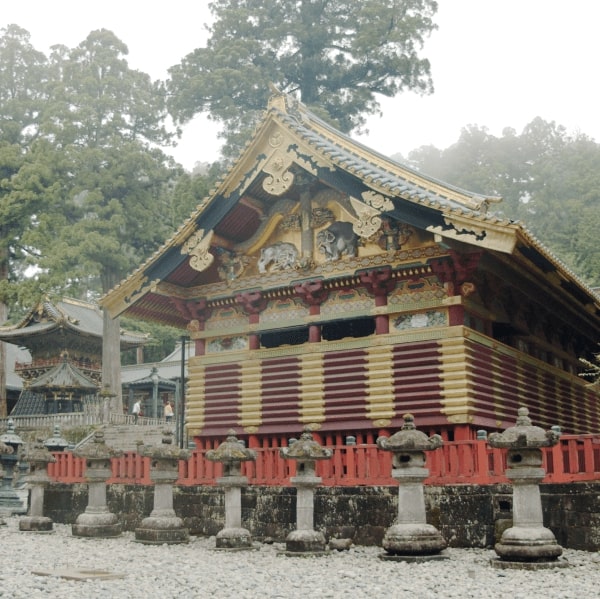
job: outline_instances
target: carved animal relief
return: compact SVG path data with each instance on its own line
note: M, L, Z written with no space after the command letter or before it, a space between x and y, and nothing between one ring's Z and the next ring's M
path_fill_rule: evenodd
M342 255L353 256L357 256L358 237L354 231L352 223L341 221L336 221L327 228L321 231L317 235L317 245L318 249L325 257L326 261L334 261L339 260Z
M269 268L269 273L294 268L299 255L299 252L294 244L283 242L279 242L267 247L262 248L260 257L258 261L258 268L259 272L265 274Z

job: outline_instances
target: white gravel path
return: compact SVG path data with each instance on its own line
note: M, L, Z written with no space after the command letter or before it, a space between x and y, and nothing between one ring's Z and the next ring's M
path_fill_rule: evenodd
M489 561L496 553L488 550L448 549L449 559L415 564L380 560L377 556L382 550L376 547L354 547L348 552L335 552L320 558L285 557L279 554L283 544L262 545L258 551L236 552L214 551L215 539L192 537L190 544L153 546L134 543L134 533L127 532L117 539L82 539L71 536L71 526L55 524L53 533L45 534L19 532L17 517L9 517L0 529L0 597L15 599L55 596L62 599L171 598L204 598L269 599L322 598L357 599L385 596L392 598L486 598L530 599L535 596L562 599L587 599L600 596L600 553L567 550L563 553L570 567L544 570L499 570L491 567ZM32 570L102 570L125 574L125 578L109 580L68 580L55 576L33 575Z

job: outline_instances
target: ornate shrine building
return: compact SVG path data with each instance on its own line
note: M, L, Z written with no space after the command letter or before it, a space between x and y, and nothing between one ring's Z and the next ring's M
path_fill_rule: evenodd
M382 432L400 428L404 413L413 413L420 429L454 440L474 438L478 429L497 430L512 425L519 406L527 405L537 426L560 425L565 433L585 433L600 430L600 398L578 375L580 357L593 357L600 339L600 298L548 251L522 224L498 217L489 210L501 199L473 194L428 177L388 159L333 129L287 95L275 95L252 139L228 173L172 238L144 264L100 301L113 317L123 314L184 328L195 342L195 356L190 357L185 426L200 446L223 438L232 426L253 445L276 443L308 426L319 433L370 439Z
M97 305L64 297L61 301L53 302L47 299L32 308L20 322L11 326L0 327L0 341L26 348L32 359L26 362L14 361L14 372L20 376L23 382L23 389L16 404L10 412L11 415L28 415L79 411L83 410L86 399L94 399L100 388L102 369L103 314ZM123 333L121 337L121 349L127 349L140 346L148 340L145 336Z

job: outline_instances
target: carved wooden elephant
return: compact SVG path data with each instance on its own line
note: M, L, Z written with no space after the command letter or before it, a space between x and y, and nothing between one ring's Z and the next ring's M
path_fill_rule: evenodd
M283 270L287 268L293 268L298 258L298 251L294 244L283 242L279 242L261 249L261 254L258 263L258 269L260 273L266 273L270 264L270 271L276 271Z
M357 256L358 237L354 231L352 223L341 221L336 221L327 228L321 231L317 235L317 246L320 252L324 254L327 261L331 261L338 260L342 255Z

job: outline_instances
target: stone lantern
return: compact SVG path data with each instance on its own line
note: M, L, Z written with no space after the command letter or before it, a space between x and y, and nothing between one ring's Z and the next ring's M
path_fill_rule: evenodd
M27 513L26 497L21 496L15 489L16 472L17 464L19 460L19 451L24 443L20 436L15 431L13 419L8 419L6 432L0 436L0 443L8 447L10 451L0 452L0 461L3 467L3 472L2 483L0 487L0 511L4 511L10 514L23 514Z
M60 431L60 426L55 424L52 437L45 440L43 444L49 452L62 452L69 446L69 442L62 437Z
M249 549L253 548L250 532L241 525L241 489L249 484L247 478L241 474L241 461L253 461L257 458L255 452L247 448L236 436L234 430L229 430L227 438L217 449L206 451L206 458L211 461L223 463L223 476L217 479L217 484L224 488L225 498L225 527L216 535L216 549Z
M297 490L296 523L297 529L290 532L286 539L286 555L318 555L326 552L326 540L322 532L314 530L314 489L320 484L322 479L316 475L316 460L331 459L333 453L332 449L322 447L313 437L309 428L305 428L300 438L291 445L280 449L280 457L297 461L297 476L290 479Z
M508 448L506 477L513 483L513 526L505 530L495 548L500 560L493 560L492 564L497 567L531 567L533 562L538 567L544 567L544 562L551 567L567 564L556 561L562 553L562 548L557 542L553 533L543 526L542 506L539 485L545 474L542 464L542 453L540 448L555 445L559 439L559 433L554 430L545 431L531 424L528 408L520 407L516 424L501 433L493 433L489 435L488 442L491 447Z
M189 541L189 531L184 526L182 519L176 516L173 507L173 486L179 475L179 460L188 459L190 454L188 450L178 448L173 442L173 431L166 428L163 432L162 444L158 447L138 445L139 453L151 458L151 467L150 476L154 483L154 505L150 516L143 519L139 527L135 529L135 541L147 544L168 544L185 543Z
M392 477L399 482L398 501L398 515L394 524L386 530L382 544L387 553L380 556L381 558L402 561L416 561L446 558L440 553L446 546L446 542L434 526L426 522L426 516L423 481L428 477L429 471L425 466L425 452L437 449L442 446L442 439L438 434L428 438L423 432L417 430L414 423L414 417L410 414L405 414L403 428L390 437L378 437L377 444L380 449L393 452L393 464Z
M13 453L11 452L15 451L11 447L7 445L0 441L0 457L5 454ZM3 467L1 457L0 460L0 485L1 485L4 477L5 472ZM0 515L0 526L7 524ZM0 494L2 491L2 485L0 487Z
M53 522L50 518L43 515L44 499L44 492L46 484L50 481L47 472L47 464L56 462L56 460L44 445L43 439L39 438L23 455L23 460L29 464L29 472L26 476L26 481L30 487L30 504L28 514L19 520L19 530L23 531L46 532L52 531L53 527Z
M106 501L106 482L110 477L112 472L111 465L111 458L121 456L122 452L105 445L104 431L98 430L94 433L93 442L74 452L74 456L86 458L86 468L85 475L88 482L88 504L84 513L80 514L72 526L72 532L73 536L105 538L119 536L121 532L121 527L115 514L109 512Z

